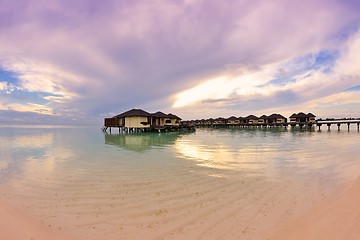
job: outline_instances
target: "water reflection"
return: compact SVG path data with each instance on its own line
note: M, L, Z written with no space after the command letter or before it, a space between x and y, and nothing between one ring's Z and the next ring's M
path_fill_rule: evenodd
M295 131L276 128L278 129L248 129L244 130L240 129L233 130L229 129L201 129L197 131L198 134L193 138L186 138L178 140L174 146L180 157L191 160L196 161L198 166L206 167L210 169L239 171L248 174L266 175L272 177L285 175L290 172L298 174L318 174L319 171L325 171L329 174L333 174L338 176L344 173L343 168L352 169L347 166L355 166L358 162L354 149L357 149L355 140L360 135L356 132L345 132L340 134L345 136L339 141L339 133L318 132L312 131Z
M113 145L129 150L139 152L143 152L151 149L155 147L161 147L175 144L178 139L185 135L191 134L193 133L173 132L169 132L165 133L146 133L124 134L105 134L104 136L105 140L105 144Z
M32 128L17 128L19 129L9 128L1 128L0 137L0 142L3 144L0 152L0 181L10 180L12 178L32 179L35 172L40 172L43 174L51 174L56 170L56 166L71 158L74 154L68 148L61 146L56 146L55 140L56 136L56 131L48 128L40 128L36 129Z

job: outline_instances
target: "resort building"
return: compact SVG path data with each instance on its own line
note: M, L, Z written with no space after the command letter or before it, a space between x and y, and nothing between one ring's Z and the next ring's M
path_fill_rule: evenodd
M259 118L253 115L250 115L245 118L245 123L248 124L258 124L259 120Z
M314 114L310 113L309 114L308 112L307 117L308 122L315 123L316 121L316 116Z
M213 123L213 125L226 125L226 119L221 117L217 118L216 118Z
M165 126L167 124L171 124L171 122L170 117L166 114L160 111L157 112L150 115L152 115L152 126Z
M314 123L315 121L316 116L314 114L310 113L306 114L302 112L298 112L300 113L294 113L289 117L290 119L290 123Z
M267 119L269 118L265 115L261 115L263 116L259 117L258 122L260 124L267 124Z
M133 109L131 110L130 110L115 116L113 118L117 119L119 123L119 127L132 128L150 128L151 126L151 121L153 116L149 113L143 110L139 109Z
M181 118L175 115L170 113L166 114L160 111L151 114L141 109L132 109L130 110L115 116L111 118L104 118L104 126L103 130L106 131L107 128L112 127L118 127L120 132L120 129L127 130L131 129L132 130L138 130L143 131L147 130L178 129L180 128L180 124Z
M272 124L286 123L287 122L287 118L286 118L283 116L279 114L274 113L267 117L267 123Z
M238 116L239 123L241 124L245 124L246 123L246 119L240 116L239 118Z
M171 113L167 114L170 120L171 121L166 124L168 125L175 126L179 126L182 119L176 115L175 115Z
M239 118L235 117L236 116L232 116L227 119L226 120L226 124L231 125L235 125L240 123L240 122Z

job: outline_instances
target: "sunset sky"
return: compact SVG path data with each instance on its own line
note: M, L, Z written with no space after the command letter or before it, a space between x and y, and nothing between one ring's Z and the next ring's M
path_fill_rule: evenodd
M112 0L103 1L93 0L82 1L40 0L0 0L0 124L70 124L101 125L103 117L110 117L133 108L141 108L150 112L161 111L176 114L185 119L271 114L275 112L288 116L294 112L312 112L318 117L360 117L360 0L276 0L272 1L258 0L201 1L193 0L154 1Z

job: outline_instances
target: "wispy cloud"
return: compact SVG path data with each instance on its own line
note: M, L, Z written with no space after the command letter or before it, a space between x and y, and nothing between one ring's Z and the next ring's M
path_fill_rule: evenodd
M0 104L3 111L2 118L16 119L14 112L31 112L48 121L48 114L65 123L74 121L100 124L102 117L108 113L119 112L135 107L143 107L151 111L161 109L191 118L197 116L197 109L208 109L212 115L229 114L233 112L262 111L307 105L313 107L312 102L316 99L327 98L357 84L359 71L356 65L359 55L359 4L355 1L326 0L304 1L205 1L103 1L71 1L19 0L21 1L2 1L0 12L0 71ZM185 108L192 104L192 112ZM34 114L32 121L37 122Z

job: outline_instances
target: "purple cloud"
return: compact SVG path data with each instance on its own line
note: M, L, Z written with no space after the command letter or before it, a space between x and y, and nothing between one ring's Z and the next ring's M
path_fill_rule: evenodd
M73 119L100 124L107 113L124 111L135 106L152 111L161 110L175 112L190 118L195 117L184 108L172 110L177 94L205 83L210 79L222 75L239 76L238 66L252 66L252 71L274 65L277 75L281 67L297 58L326 51L337 51L345 54L348 42L357 32L360 19L359 6L356 1L325 0L311 1L279 1L273 2L253 1L105 1L36 1L0 1L0 70L15 72L19 80L16 87L22 91L37 95L41 92L52 117L73 124ZM307 87L293 85L294 89L262 89L258 91L269 94L254 105L251 96L237 96L239 89L235 87L233 92L223 100L233 102L236 108L228 108L220 103L209 107L215 115L222 113L229 115L236 109L257 109L261 111L276 107L280 110L284 101L293 106L305 100L310 101L318 97L327 97L354 83L352 79L344 84L335 83L327 87L326 94L315 91L309 96ZM12 118L13 114L6 115L6 111L17 111L17 103L27 107L35 102L15 100L2 94L0 100L4 117ZM196 104L196 108L207 106L207 102L218 101L211 95ZM22 107L18 114L29 111L39 115L40 122L44 114L37 113L35 108ZM265 85L274 78L257 80ZM242 85L229 77L234 86ZM269 99L275 104L269 107Z

